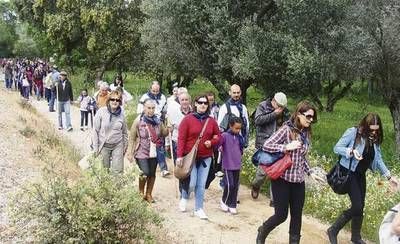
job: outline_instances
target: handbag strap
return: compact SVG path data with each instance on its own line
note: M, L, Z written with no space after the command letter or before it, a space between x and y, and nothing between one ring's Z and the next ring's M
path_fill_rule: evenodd
M199 145L198 144L203 136L205 130L209 120L209 118L207 118L205 124L203 126L198 138L197 139L195 143L195 145Z

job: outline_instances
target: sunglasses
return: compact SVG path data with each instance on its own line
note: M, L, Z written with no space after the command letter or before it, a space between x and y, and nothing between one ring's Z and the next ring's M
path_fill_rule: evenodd
M314 115L304 114L301 115L305 116L306 119L310 121L314 121Z
M206 101L198 101L196 102L200 105L205 104L203 105L208 105L208 102Z
M109 100L112 102L121 102L121 100L117 98L110 98Z

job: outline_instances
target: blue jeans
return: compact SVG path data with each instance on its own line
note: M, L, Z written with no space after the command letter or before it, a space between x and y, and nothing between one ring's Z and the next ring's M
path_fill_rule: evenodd
M68 128L72 127L71 123L70 112L70 101L62 102L59 101L58 104L58 117L59 127L63 127L62 118L62 112L66 113L65 114L66 126L66 128Z
M5 83L6 87L7 88L11 89L12 88L13 80L12 78L7 78L9 79L5 79Z
M50 102L51 96L51 89L47 88L45 88L44 92L45 90L45 98L48 103Z
M196 165L193 166L190 176L190 178L189 193L182 189L182 198L187 199L189 198L190 192L194 191L195 195L195 208L194 210L196 211L203 208L204 197L205 187L210 167L212 159L213 158L209 157L201 160L204 162L197 166L198 163L196 161Z
M24 98L29 99L29 86L23 86L22 89L22 94Z
M49 111L54 111L54 106L56 94L56 93L52 88L50 95L49 107Z
M164 146L160 146L162 147L157 147L157 159L159 166L161 170L161 171L165 170L169 170L168 169L166 162L165 154L165 150Z

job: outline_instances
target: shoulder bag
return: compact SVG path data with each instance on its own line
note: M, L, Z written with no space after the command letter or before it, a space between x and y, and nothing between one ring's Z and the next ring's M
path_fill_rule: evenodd
M292 166L293 164L291 157L291 154L288 152L283 155L279 155L279 158L275 159L275 161L271 164L273 165L263 165L261 164L259 165L270 179L275 180L282 176L286 170ZM289 132L287 138L288 143L290 140L290 132Z
M282 176L285 171L293 165L293 162L292 162L290 153L288 153L271 165L270 166L262 165L258 166L261 167L266 174L267 174L270 179L275 180Z
M351 157L349 167L347 171L345 172L342 170L340 164L341 156L339 156L339 158L336 164L334 165L326 176L327 177L327 181L329 185L335 193L340 194L346 194L349 192L350 186L350 180L349 180L352 163L354 157L355 156ZM352 148L354 150L355 146L355 142L356 140L355 138ZM358 131L357 129L356 136L357 138Z
M199 143L202 137L209 120L209 118L208 117L194 145L189 153L184 156L182 161L182 165L181 167L175 166L174 173L175 177L179 179L184 179L188 177L189 176L194 164L196 160L197 152Z

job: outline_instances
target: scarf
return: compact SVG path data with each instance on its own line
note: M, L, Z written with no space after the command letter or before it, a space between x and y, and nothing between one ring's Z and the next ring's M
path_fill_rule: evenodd
M153 115L152 117L149 117L143 114L142 115L142 120L147 124L151 124L149 125L155 126L160 124L160 121L157 116Z
M196 118L201 122L209 117L209 114L207 113L202 113L194 112L193 114L195 118Z
M115 112L112 112L111 108L109 104L107 104L107 110L108 110L110 114L110 118L109 120L111 123L112 117L112 116L116 116L116 117L120 116L120 115L122 111L120 106L119 105Z
M157 148L158 147L162 146L162 141L160 137L157 134L155 127L159 125L160 124L160 120L155 116L149 117L143 114L142 116L142 120L147 124L147 126L149 133L151 141L156 144Z
M149 91L148 93L147 91L147 96L151 99L156 101L157 104L159 104L159 100L161 100L161 93L159 93L155 95Z
M189 109L187 113L185 113L182 109L182 107L180 110L183 115L187 115L191 113L192 111L191 107L189 107Z
M243 114L243 106L240 100L235 101L231 98L227 101L227 105L230 106L236 106L239 112L241 118L243 122L242 126L241 133L245 140L245 144L247 144L248 135L247 126L248 122L246 118Z
M243 154L243 150L245 146L245 140L243 136L242 135L233 133L234 132L230 129L228 129L227 133L231 134L232 135L237 137L239 141L239 144L242 155Z

